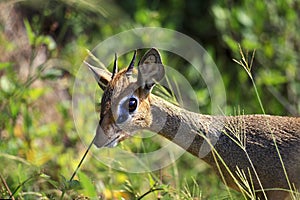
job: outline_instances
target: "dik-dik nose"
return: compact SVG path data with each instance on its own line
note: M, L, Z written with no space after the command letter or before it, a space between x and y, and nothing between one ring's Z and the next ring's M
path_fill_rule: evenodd
M109 137L106 135L105 135L103 130L99 124L96 131L96 134L94 140L94 144L99 148L104 147L106 143L107 144L109 141Z

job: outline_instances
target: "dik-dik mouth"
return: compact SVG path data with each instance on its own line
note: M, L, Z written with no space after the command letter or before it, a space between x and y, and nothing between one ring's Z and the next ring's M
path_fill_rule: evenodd
M98 148L105 147L112 148L116 146L117 146L118 143L124 140L130 136L125 132L121 130L117 130L113 136L107 136L103 131L98 128L97 133L94 139L94 142L93 142L97 147Z

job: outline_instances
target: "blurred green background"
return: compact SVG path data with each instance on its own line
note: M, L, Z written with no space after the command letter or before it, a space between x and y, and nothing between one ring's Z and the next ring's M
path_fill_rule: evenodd
M153 26L167 28L184 33L199 42L214 60L222 76L226 90L227 106L224 112L229 115L234 115L238 109L246 114L262 112L251 81L243 67L232 61L241 59L238 43L250 58L256 49L253 66L251 71L266 113L277 115L299 116L300 106L300 68L299 64L300 38L300 2L296 0L263 1L259 0L226 1L216 0L205 1L159 0L150 1L142 0L138 1L70 0L34 0L30 1L2 0L0 4L0 156L0 197L7 198L12 194L16 199L59 199L63 191L65 199L101 198L108 199L133 199L139 197L146 199L242 199L241 195L233 191L228 192L226 188L205 163L189 155L185 154L170 166L158 171L141 174L131 174L111 169L88 155L75 181L68 181L86 149L76 132L71 111L71 100L76 72L87 55L86 49L93 49L98 43L115 34L132 28ZM166 59L167 65L179 70L190 82L196 92L201 112L210 114L210 98L205 86L192 71L191 67L182 68L174 59ZM154 149L157 144L146 140L122 144L124 148L141 152Z

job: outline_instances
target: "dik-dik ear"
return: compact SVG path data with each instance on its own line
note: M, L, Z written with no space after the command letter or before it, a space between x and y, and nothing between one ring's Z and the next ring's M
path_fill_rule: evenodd
M95 67L84 61L84 62L89 68L92 72L94 76L94 77L98 83L98 84L102 90L105 90L107 86L111 79L112 75L112 73L111 73L107 70L102 69Z
M154 48L153 48L148 51L144 55L139 62L138 67L138 83L144 91L145 93L149 93L152 88L156 82L158 82L164 77L165 73L164 67L162 64L161 58L160 54L158 50Z

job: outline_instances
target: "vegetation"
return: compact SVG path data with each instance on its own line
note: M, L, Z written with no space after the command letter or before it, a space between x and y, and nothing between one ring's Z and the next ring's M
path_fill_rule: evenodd
M76 175L71 177L87 149L88 142L79 137L72 116L72 104L71 100L76 73L87 55L87 49L93 49L98 43L115 34L136 27L154 26L168 28L184 33L197 41L206 49L217 65L226 89L227 103L224 113L233 115L240 109L245 113L264 113L280 115L300 115L300 62L299 58L300 38L298 31L300 27L299 13L300 2L295 0L280 1L243 0L238 3L231 1L186 1L180 0L158 1L111 1L91 0L69 1L65 0L23 1L4 0L0 4L0 148L0 197L20 199L78 199L104 197L109 199L240 199L245 196L228 189L205 163L186 153L169 166L156 171L136 174L119 171L107 166L91 155L98 152L92 147ZM201 112L210 113L210 97L205 85L193 71L192 67L181 68L185 62L173 56L171 60L166 53L164 57L166 63L181 72L191 84L196 92ZM120 146L128 151L145 152L158 148L157 141L148 138L125 141ZM120 65L128 63L130 58L125 57L120 59ZM241 59L239 43L245 54ZM91 140L93 131L86 137ZM248 61L245 52L250 51ZM255 58L250 57L255 50ZM95 130L91 122L90 130ZM99 99L102 92L97 92Z

